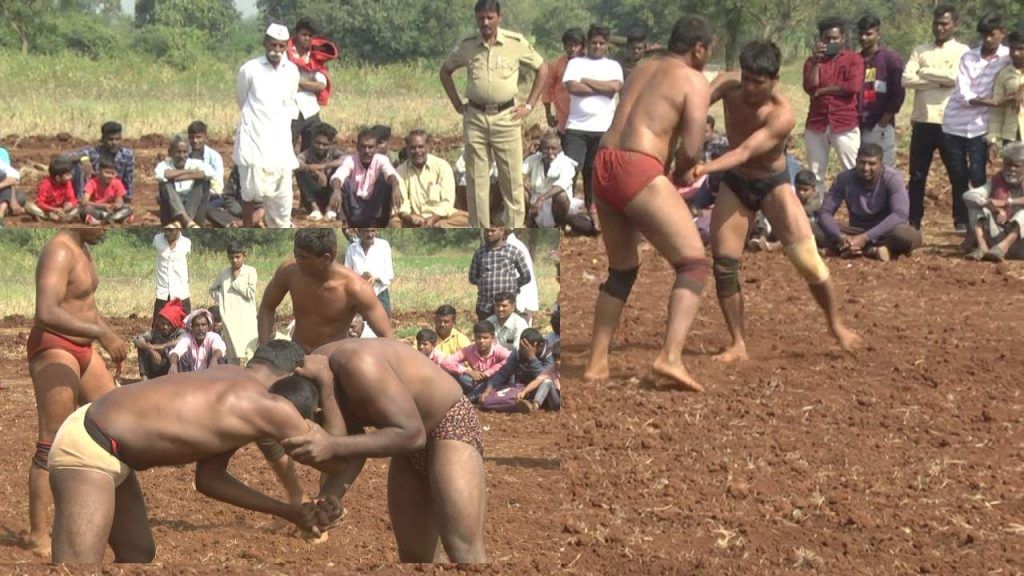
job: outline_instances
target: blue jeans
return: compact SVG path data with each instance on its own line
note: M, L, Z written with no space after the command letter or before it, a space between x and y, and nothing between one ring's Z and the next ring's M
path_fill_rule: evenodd
M545 378L534 392L532 400L536 402L542 408L546 408L552 411L560 411L560 391L555 387L553 379Z
M459 383L464 393L471 402L476 402L489 383L489 378L486 378L476 383L468 374L463 374L454 377Z
M955 224L962 224L966 226L968 221L967 209L962 196L968 189L984 185L986 181L986 173L988 154L987 144L984 136L969 138L953 135L946 133L943 144L948 160L947 168L952 189L953 203L952 211Z

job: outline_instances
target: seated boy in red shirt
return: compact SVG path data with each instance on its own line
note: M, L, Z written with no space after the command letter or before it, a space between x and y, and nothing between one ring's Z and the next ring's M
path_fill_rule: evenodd
M129 218L133 213L131 206L125 204L124 199L126 191L124 184L118 177L114 163L110 158L102 157L98 163L99 172L84 185L81 213L86 224L93 225L122 222Z
M29 201L26 205L26 212L41 220L52 220L56 222L76 220L78 213L78 203L71 180L72 176L72 162L66 158L58 156L52 159L49 166L49 177L42 180L38 186L35 201Z

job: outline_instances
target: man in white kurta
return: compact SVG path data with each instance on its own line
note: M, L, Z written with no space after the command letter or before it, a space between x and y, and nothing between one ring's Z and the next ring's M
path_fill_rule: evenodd
M248 61L239 70L236 85L236 102L242 111L234 143L233 158L239 170L244 226L253 227L259 224L259 212L255 208L256 202L262 202L266 224L274 228L291 228L292 190L292 173L299 165L292 146L291 122L295 114L295 99L299 84L299 70L285 55L289 34L286 26L271 23L264 39L265 55Z
M345 266L351 269L368 281L373 287L378 299L390 319L392 315L392 306L389 289L395 275L394 271L391 246L386 240L376 237L376 228L358 228L358 241L351 243L346 250L344 261Z
M243 247L238 242L231 242L227 250L230 266L220 272L210 287L210 295L215 304L219 307L224 329L223 337L227 345L227 358L231 363L245 366L258 345L257 305L256 300L258 278L256 269L244 263L246 255Z
M526 320L529 325L532 325L532 320L533 316L539 309L539 294L537 280L534 268L532 257L526 245L520 240L515 235L511 229L507 229L506 243L518 249L523 255L526 261L531 278L529 283L521 287L519 293L516 298L516 312Z

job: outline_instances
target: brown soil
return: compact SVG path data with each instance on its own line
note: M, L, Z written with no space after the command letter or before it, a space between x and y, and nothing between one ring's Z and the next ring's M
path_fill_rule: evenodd
M166 565L207 565L205 572L243 573L243 566L293 565L278 571L290 572L302 565L338 571L353 565L389 564L397 561L397 551L387 514L386 493L387 460L370 460L344 503L349 512L340 526L332 531L329 542L314 546L296 537L291 529L273 528L274 518L240 510L199 495L192 487L192 466L156 469L139 473L158 549L157 562ZM551 514L558 510L561 478L559 449L549 440L561 417L544 412L533 416L483 414L488 500L486 540L490 560L520 566L518 572L536 572L535 563L552 565L558 560L558 549L549 541L554 530ZM25 318L10 317L0 320L0 411L8 449L0 457L0 564L42 562L24 547L21 532L27 528L27 471L37 431L34 395L24 354L30 323ZM283 497L262 455L251 445L240 450L230 470L255 488ZM146 328L143 318L117 318L111 322L120 334L137 334ZM7 567L4 573L37 574L48 570L24 565ZM137 362L130 358L124 368L124 382L137 380ZM316 478L310 470L302 467L300 477L309 492L315 490ZM173 569L173 573L194 574L196 569ZM121 569L105 568L104 573L122 573ZM123 572L140 573L142 568L131 568ZM400 571L422 571L411 567Z
M22 177L18 189L24 192L28 198L32 198L39 181L47 175L49 162L55 155L94 144L62 133L54 136L37 135L27 136L9 134L0 139L0 146L7 148ZM133 201L135 220L130 226L159 226L159 216L157 200L157 187L154 171L158 163L164 159L170 139L165 135L148 134L139 138L124 140L123 146L133 149L135 156L135 197ZM233 138L221 140L212 140L208 143L221 154L225 163L225 179L233 167L232 154ZM8 215L3 224L9 227L52 227L57 225L49 222L38 222L26 215L14 217ZM461 145L461 137L435 137L434 147L439 152L451 150ZM306 221L305 216L296 210L293 223L297 227L316 226L323 227L324 223ZM355 151L354 135L340 140L337 144L342 150ZM394 135L389 143L392 152L404 147L404 141ZM298 206L298 190L295 186L295 206Z
M745 254L742 273L751 361L723 366L710 358L729 342L710 280L683 354L690 373L708 388L704 395L679 392L644 380L664 336L666 296L675 276L653 248L645 250L642 269L613 345L611 381L600 384L582 384L595 298L607 266L600 239L568 238L561 245L562 274L580 288L562 302L566 329L562 373L574 405L567 415L564 466L569 492L560 561L579 573L658 574L775 574L805 572L829 574L1020 574L1024 568L1024 494L1021 490L1024 412L1020 382L1024 361L1018 353L1024 309L1024 265L967 264L952 254L958 236L935 236L921 252L896 262L829 260L843 314L867 343L855 356L839 353L805 286L781 254ZM933 215L931 229L943 227Z

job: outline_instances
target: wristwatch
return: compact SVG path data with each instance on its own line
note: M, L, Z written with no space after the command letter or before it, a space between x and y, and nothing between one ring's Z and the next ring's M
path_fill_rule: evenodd
M524 108L528 111L532 111L534 107L533 105L527 102L523 104Z

